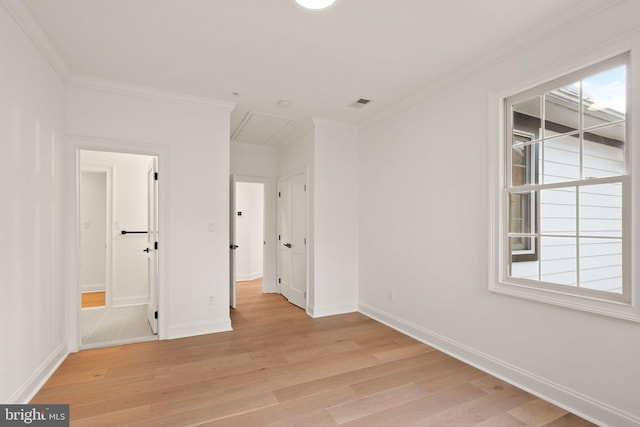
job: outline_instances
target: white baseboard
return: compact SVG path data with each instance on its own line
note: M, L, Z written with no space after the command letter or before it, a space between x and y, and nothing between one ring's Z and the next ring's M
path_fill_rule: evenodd
M147 295L140 295L138 296L125 297L113 298L112 301L112 307L119 307L139 305L149 304L149 299Z
M173 339L221 332L232 331L231 322L230 318L218 321L192 322L187 322L178 324L170 325L168 329L167 339Z
M106 290L106 286L103 282L102 284L86 284L81 286L81 292L95 292L104 291Z
M462 361L571 412L579 416L602 426L630 427L640 425L640 418L636 416L541 377L459 343L371 306L362 303L358 306L360 312L390 327L399 331Z
M54 351L34 372L31 376L9 399L8 404L28 404L45 383L68 356L67 346L66 342L61 344Z
M241 274L236 273L236 281L247 281L254 280L258 278L263 277L263 273L264 272L261 271L257 272Z
M358 305L337 305L335 306L309 306L307 311L311 317L316 318L349 313L358 312Z

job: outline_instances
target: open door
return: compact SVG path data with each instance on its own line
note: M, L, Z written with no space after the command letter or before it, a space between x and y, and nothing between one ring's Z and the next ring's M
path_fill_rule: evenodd
M229 304L231 308L236 308L236 249L239 247L236 244L236 176L231 174L230 181L230 215L229 219L230 223L229 229L230 233L229 239L230 249L230 265L229 288Z
M147 172L148 198L147 247L144 251L148 254L148 285L149 291L148 318L151 328L154 334L158 334L158 307L159 303L158 280L158 211L157 207L158 185L157 158L154 157L150 163Z
M306 174L303 173L280 181L278 193L279 227L279 280L280 292L292 303L306 310L307 284L307 211Z

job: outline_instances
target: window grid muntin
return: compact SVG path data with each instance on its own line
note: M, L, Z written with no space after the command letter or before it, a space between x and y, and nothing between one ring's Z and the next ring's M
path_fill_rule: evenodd
M513 284L521 284L560 293L575 293L579 296L617 302L630 301L630 284L624 267L630 260L628 239L623 232L630 222L624 218L626 213L623 205L621 209L623 231L621 237L611 236L598 236L582 235L580 231L580 187L617 182L622 185L622 201L628 200L625 195L626 191L625 178L628 174L630 161L629 151L630 83L629 62L628 55L623 55L521 93L505 100L505 120L507 141L510 151L506 159L505 184L506 190L504 200L506 225L503 242L505 250L504 277ZM539 193L542 189L575 187L575 197L576 287L543 282L541 278L542 260L538 262L538 281L512 277L513 251L510 242L512 237L530 237L539 242L544 237L556 237L540 231L540 214L536 215L536 233L513 233L509 232L511 214L509 200L510 193L536 193L536 203L540 203ZM580 239L604 239L620 241L622 249L623 275L621 293L602 291L580 287ZM583 81L593 76L623 66L625 67L626 108L625 119L616 120L587 127L584 126L584 104ZM607 127L611 127L624 124L623 157L623 171L618 175L603 177L585 177L585 133ZM579 135L579 158L580 180L546 184L544 167L545 141L563 137L569 135ZM546 94L576 81L579 82L579 128L568 132L549 136L546 132L546 115L545 102ZM540 174L543 184L530 184L514 187L512 179L512 151L515 146L534 146L538 143L541 148ZM520 144L514 144L514 105L539 96L540 106L540 125L539 138ZM566 235L558 235L557 237L569 237Z

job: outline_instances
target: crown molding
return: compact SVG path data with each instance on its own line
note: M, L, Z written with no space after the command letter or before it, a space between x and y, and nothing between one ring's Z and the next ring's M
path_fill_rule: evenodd
M532 30L524 33L519 37L468 63L459 64L456 71L448 74L444 77L428 84L421 90L397 104L367 119L360 124L359 128L363 130L391 119L401 113L409 111L442 92L456 85L488 70L546 41L594 16L599 14L625 1L626 0L611 0L603 4L598 0L583 0L580 11L576 11L574 7L558 15Z
M310 120L312 120L314 127L320 127L338 129L346 131L358 132L358 126L343 122L335 121L318 117L314 117Z
M68 87L79 88L136 97L201 107L212 108L217 108L231 111L236 107L237 103L225 101L159 89L127 83L104 79L72 74L67 82Z
M0 4L6 9L9 14L20 28L46 60L64 83L68 80L71 74L68 67L54 46L44 32L30 11L25 5L22 0L0 0Z
M114 81L73 74L28 8L21 0L0 0L0 5L2 5L19 27L62 80L69 86L140 97L211 108L220 108L230 111L234 109L237 104L235 103L152 88Z

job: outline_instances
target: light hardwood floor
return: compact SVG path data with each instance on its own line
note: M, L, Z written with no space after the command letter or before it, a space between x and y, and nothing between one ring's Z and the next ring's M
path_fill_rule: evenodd
M83 308L100 307L105 306L106 297L104 291L97 291L95 292L85 292L81 293L81 307Z
M72 426L130 425L151 426L383 426L584 426L591 424L567 412L357 313L313 319L278 295L261 293L260 280L238 284L237 309L232 311L233 332L221 333L168 341L158 341L84 351L70 355L31 403L70 403Z

